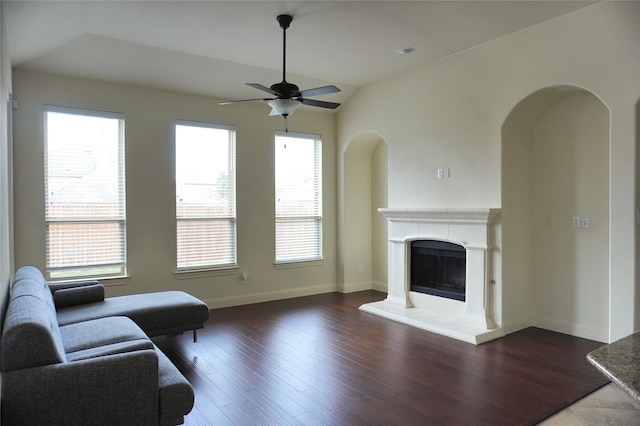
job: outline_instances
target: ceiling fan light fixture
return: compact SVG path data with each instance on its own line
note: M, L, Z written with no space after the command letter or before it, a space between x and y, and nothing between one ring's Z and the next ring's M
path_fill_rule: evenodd
M268 104L272 109L272 115L280 115L286 118L290 115L302 104L300 101L293 99L276 99L268 102Z

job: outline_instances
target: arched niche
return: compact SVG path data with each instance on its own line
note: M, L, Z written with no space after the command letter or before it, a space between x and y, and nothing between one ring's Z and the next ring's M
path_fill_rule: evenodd
M374 288L381 291L386 291L387 283L387 221L376 209L387 206L388 172L388 149L386 141L377 133L368 131L359 133L347 144L342 156L343 172L342 187L342 221L339 256L342 267L342 291L347 292Z
M609 337L609 142L610 112L602 101L589 91L573 86L556 86L540 90L526 97L513 108L502 126L502 313L502 322L506 332L511 332L531 325L585 338L607 342Z

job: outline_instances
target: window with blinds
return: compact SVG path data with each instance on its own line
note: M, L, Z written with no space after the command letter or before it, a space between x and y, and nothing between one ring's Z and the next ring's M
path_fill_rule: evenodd
M184 272L194 270L219 269L236 266L237 260L236 237L235 146L235 132L234 127L196 122L180 121L175 124L175 148L177 247L177 271Z
M275 249L275 263L303 262L322 259L322 211L321 140L319 136L313 135L278 132L275 138L275 227L276 234Z
M76 278L124 276L126 271L125 173L124 168L124 116L121 114L47 106L45 110L45 210L46 232L46 279L72 279Z

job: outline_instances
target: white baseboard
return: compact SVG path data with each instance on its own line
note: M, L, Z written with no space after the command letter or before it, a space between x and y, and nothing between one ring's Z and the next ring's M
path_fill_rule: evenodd
M608 341L608 332L603 330L599 330L574 324L565 323L560 321L542 318L528 318L500 324L506 335L529 327L536 327L569 335L586 339L607 343Z
M533 323L531 319L521 319L519 320L503 323L499 326L505 331L505 335L519 331L529 327L533 326Z
M374 290L386 293L388 293L388 284L385 282L374 281L372 285L372 286Z
M267 292L216 298L212 298L204 300L211 309L236 306L293 298L335 292L337 287L332 284L324 284L313 286Z
M338 285L338 291L342 293L348 293L367 290L371 290L373 288L371 282L360 282L358 283L352 283L340 285Z
M599 330L575 324L571 324L543 318L534 318L533 322L533 326L545 329L586 339L593 340L605 343L608 343L608 332L604 330Z

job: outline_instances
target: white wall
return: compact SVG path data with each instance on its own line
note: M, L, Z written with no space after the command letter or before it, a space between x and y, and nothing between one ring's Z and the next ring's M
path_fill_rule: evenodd
M599 97L610 110L610 158L609 249L601 253L608 264L609 275L607 279L610 297L609 340L616 340L635 330L635 291L636 281L635 248L636 103L640 97L640 28L640 2L602 2L382 81L361 89L341 110L338 117L338 152L342 152L355 136L364 131L377 132L389 145L389 208L502 207L502 164L501 153L502 125L512 109L523 99L540 89L560 85L582 87ZM530 313L506 308L496 316L504 323L516 323ZM507 308L510 303L504 289L513 283L497 281L493 297ZM451 168L450 179L436 179L436 169ZM358 237L345 228L344 240ZM504 244L500 250L505 256L511 249ZM338 185L347 185L346 181L340 180ZM344 268L353 267L345 261ZM505 234L502 242L510 241ZM403 96L388 96L400 92Z
M336 290L336 220L335 115L299 110L288 119L290 131L320 134L323 140L323 167L324 261L318 265L276 270L274 266L274 188L273 151L275 131L284 129L282 118L268 117L269 107L252 103L222 106L214 99L109 83L63 77L15 69L13 77L14 94L21 104L14 116L15 163L15 267L29 264L45 269L45 239L43 193L43 106L47 104L120 112L124 113L126 122L127 231L129 279L126 285L109 286L108 295L177 289L185 290L206 301L212 307L227 306L332 291ZM191 279L177 279L175 275L175 207L173 127L176 118L234 125L237 131L237 183L238 269L227 274L194 274ZM240 272L249 272L249 284L241 285Z
M6 34L2 5L0 5L0 319L0 325L4 320L4 310L7 299L9 284L13 271L12 224L12 161L11 122L9 118L11 114L10 98L11 92L11 66L8 53Z
M372 270L373 289L386 292L388 287L388 223L384 215L378 212L378 208L388 208L388 148L386 142L380 140L373 151L371 160L372 178L371 184L372 190L371 210L372 218Z

